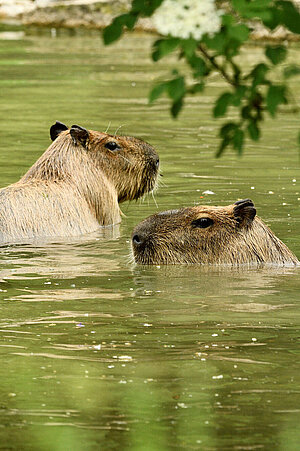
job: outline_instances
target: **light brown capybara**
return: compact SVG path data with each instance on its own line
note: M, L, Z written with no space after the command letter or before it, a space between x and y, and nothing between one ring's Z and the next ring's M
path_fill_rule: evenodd
M228 206L197 206L162 212L149 217L136 226L132 235L132 247L134 259L136 263L148 265L173 264L241 265L259 265L268 264L284 266L295 266L299 264L298 260L285 244L279 240L260 218L256 216L256 210L253 203L249 198Z
M74 125L70 128L57 121L49 130L53 142L38 160L18 182L0 190L0 243L20 242L27 239L58 236L63 237L74 236L96 231L99 227L119 223L121 219L120 202L136 199L155 188L159 167L159 158L153 147L140 139L127 136L113 136L109 134L90 130Z

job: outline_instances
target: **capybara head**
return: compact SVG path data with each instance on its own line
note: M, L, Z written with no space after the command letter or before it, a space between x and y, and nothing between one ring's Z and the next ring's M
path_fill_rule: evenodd
M118 136L86 129L74 124L70 129L64 124L58 121L50 128L50 135L53 143L38 161L27 173L23 178L23 182L33 177L48 179L46 180L77 177L78 172L85 172L90 176L90 168L101 172L111 183L116 190L119 202L136 199L155 188L159 169L159 157L151 145L138 138L127 136ZM97 180L93 180L96 185Z
M281 242L256 214L256 210L253 203L249 198L224 207L218 206L197 206L162 212L149 217L136 226L132 235L132 245L133 255L136 263L149 265L172 264L201 264L224 265L262 264L267 263L281 265L295 265L299 263L297 259L285 244Z

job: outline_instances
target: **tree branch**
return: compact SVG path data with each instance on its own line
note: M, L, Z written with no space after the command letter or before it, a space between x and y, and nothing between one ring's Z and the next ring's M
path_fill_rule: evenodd
M227 82L233 86L238 86L238 83L232 78L230 76L225 70L224 68L217 63L213 57L209 55L209 54L204 47L200 44L199 43L198 48L203 55L218 72L220 72Z

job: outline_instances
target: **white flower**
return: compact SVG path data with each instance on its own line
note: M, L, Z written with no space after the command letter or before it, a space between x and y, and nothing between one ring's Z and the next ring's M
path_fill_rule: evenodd
M221 19L222 11L216 9L214 0L165 0L155 12L153 16L153 22L158 32L163 35L172 35L170 36L186 39L191 37L199 41L205 33L212 35L219 31L221 27Z

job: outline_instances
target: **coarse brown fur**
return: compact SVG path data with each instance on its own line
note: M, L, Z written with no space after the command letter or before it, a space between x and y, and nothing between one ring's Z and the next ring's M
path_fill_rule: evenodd
M119 223L121 219L119 202L136 199L154 189L157 181L159 158L152 146L137 138L125 136L115 136L74 126L70 130L63 124L57 122L51 129L53 142L38 160L18 182L0 190L0 242L18 242L34 238L61 236L74 236L91 232L100 227ZM118 146L114 151L105 146L113 141ZM57 130L52 130L58 124L64 127Z
M256 217L256 211L251 200L247 199L225 207L217 206L200 206L190 207L158 213L149 217L136 226L132 235L132 243L133 255L136 263L145 264L191 264L232 265L271 264L283 266L294 266L299 264L298 260L285 244L279 240L260 218Z

